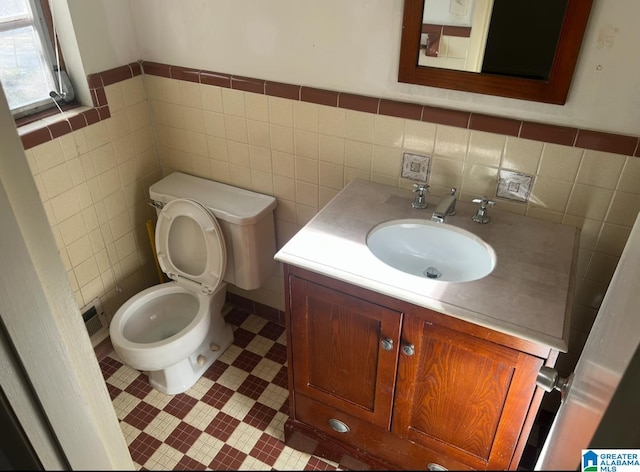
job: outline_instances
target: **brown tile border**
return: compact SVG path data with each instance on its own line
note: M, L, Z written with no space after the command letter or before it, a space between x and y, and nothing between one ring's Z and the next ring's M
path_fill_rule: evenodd
M522 138L568 146L572 146L574 145L578 130L574 128L559 126L549 125L524 121L520 130L520 137Z
M275 308L230 292L227 292L226 297L227 302L243 310L254 314L262 318L275 323L284 327L285 325L285 321L284 312Z
M110 112L104 90L105 86L143 74L151 75L217 86L324 105L427 122L435 124L489 132L549 143L632 156L640 156L640 141L637 137L520 120L380 98L269 81L211 71L200 70L147 61L141 61L87 76L94 107L70 118L70 125L57 122L21 135L25 150L110 117Z
M447 36L464 37L469 38L471 35L471 27L453 26L443 25L442 34Z
M200 76L200 83L208 85L218 86L220 87L231 88L231 75L214 72L200 71L199 78ZM145 68L145 74L146 72L146 66Z
M239 76L235 76L231 75L231 88L248 92L263 94L265 93L265 81L263 80Z
M24 134L20 136L25 150L36 146L52 140L53 138L50 131L48 127L42 127L44 128L39 128Z
M519 136L521 126L522 122L517 120L474 113L470 118L468 127L473 130L506 135L515 137Z
M170 67L170 77L177 80L181 80L186 81L200 83L200 71L196 69L192 69L179 67Z
M379 98L370 97L347 93L340 93L338 97L338 107L364 112L377 114L380 100Z
M469 112L465 112L429 106L423 106L422 121L438 124L463 128L468 128L468 126L471 114Z
M282 83L266 81L265 86L265 94L268 95L282 98L296 100L300 100L300 91L301 87Z
M419 105L411 103L403 103L391 100L384 99L380 99L378 114L402 118L415 120L419 121L422 116L423 107Z
M320 89L302 86L304 87L301 87L300 98L303 101L334 107L338 107L338 100L339 94L338 92L328 91Z
M638 138L609 133L583 130L579 130L576 140L575 146L587 149L592 149L627 155L633 155L638 145Z

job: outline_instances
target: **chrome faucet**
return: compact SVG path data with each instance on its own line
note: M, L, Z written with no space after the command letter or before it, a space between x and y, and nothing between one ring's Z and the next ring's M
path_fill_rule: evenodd
M429 185L425 184L413 184L413 192L417 194L414 200L411 204L411 208L422 209L427 208L425 193L429 193L428 192Z
M481 198L472 200L473 203L480 203L480 206L472 217L472 219L475 223L484 224L489 224L490 218L487 214L487 206L492 206L496 203L494 201L489 199L485 195Z
M440 202L434 211L431 217L431 221L441 223L445 222L446 217L449 216L455 215L456 199L456 188L451 188L450 195L444 197Z

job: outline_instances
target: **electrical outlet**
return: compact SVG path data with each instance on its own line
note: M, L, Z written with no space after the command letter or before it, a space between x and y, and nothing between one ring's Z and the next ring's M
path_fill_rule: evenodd
M403 178L428 182L430 171L431 157L406 152L403 153L402 172L401 174Z
M499 176L499 180L496 195L498 197L518 202L528 202L533 183L533 176L527 174L504 170L500 170Z

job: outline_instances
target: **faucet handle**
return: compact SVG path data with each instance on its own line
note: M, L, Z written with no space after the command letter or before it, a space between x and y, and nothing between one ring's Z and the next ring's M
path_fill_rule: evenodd
M411 208L422 209L427 208L427 205L425 196L425 192L428 192L429 185L425 183L426 184L422 184L414 183L413 186L413 192L416 192L417 194L414 200L411 204Z
M453 196L455 196L457 191L458 190L454 187L452 187L450 191L450 195Z
M481 198L479 198L473 199L472 202L475 203L480 203L482 209L486 209L487 205L492 206L495 204L495 201L489 199L485 196Z
M424 192L428 192L430 185L429 185L425 183L424 184L420 183L414 183L413 186L413 192L418 192L422 193Z
M476 212L472 217L472 220L477 223L484 224L488 223L491 220L487 214L487 205L492 207L495 203L495 201L488 199L485 195L481 198L473 199L472 202L475 203L479 203L480 205Z

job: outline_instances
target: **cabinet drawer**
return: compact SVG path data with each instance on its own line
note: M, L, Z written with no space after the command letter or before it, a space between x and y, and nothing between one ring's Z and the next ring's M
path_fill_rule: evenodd
M436 464L451 470L471 470L469 466L446 457L409 441L404 440L389 432L334 408L322 404L303 395L297 394L295 398L295 418L319 430L341 442L346 443L373 454L378 457L408 470L429 470L429 464ZM332 422L335 426L344 425L349 429L343 432L339 432L331 426Z

